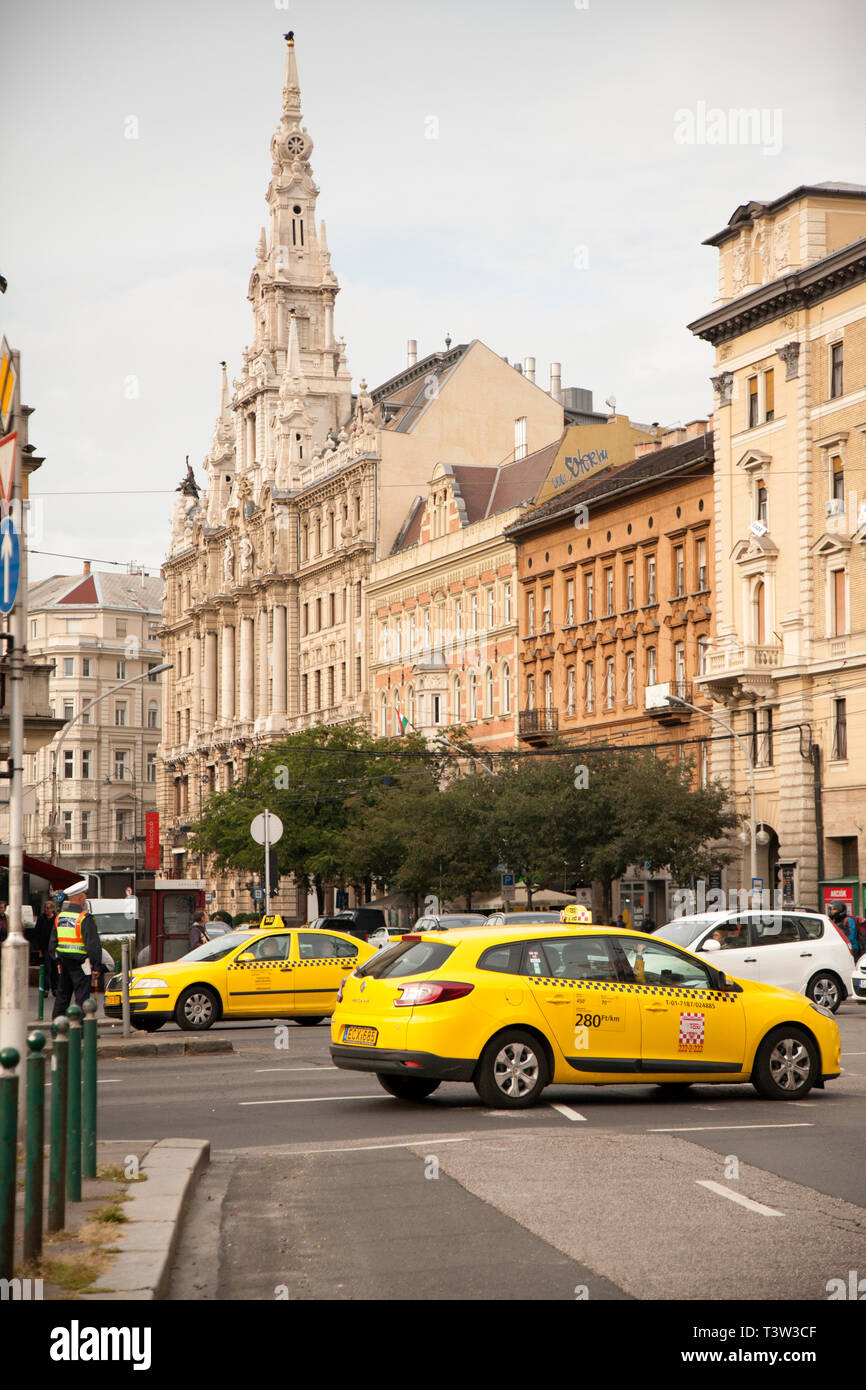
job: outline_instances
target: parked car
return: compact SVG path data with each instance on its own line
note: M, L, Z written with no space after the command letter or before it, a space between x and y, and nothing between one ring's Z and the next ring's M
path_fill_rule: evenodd
M436 930L448 930L465 927L485 926L488 920L484 914L468 912L460 914L426 914L418 919L412 928L412 932Z
M866 1005L866 953L856 961L851 980L853 1001Z
M315 929L328 930L346 933L367 942L373 933L387 929L387 922L383 910L370 907L362 907L344 911L330 916L317 918L309 925Z
M655 935L694 952L718 954L718 966L735 978L760 982L797 991L834 1013L850 992L853 963L852 953L828 916L801 910L766 910L726 911L681 917L656 928Z

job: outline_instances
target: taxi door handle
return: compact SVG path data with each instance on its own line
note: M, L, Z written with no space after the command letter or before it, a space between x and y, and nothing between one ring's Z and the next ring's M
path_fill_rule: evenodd
M800 958L811 958L813 953L809 952L805 952L807 953L800 953Z
M546 996L544 1001L556 1005L566 1005L570 1003L571 999L557 996Z
M757 963L757 958L753 958L746 957L748 958L744 958L744 963Z
M646 1012L668 1012L670 1007L666 1005L646 1005Z

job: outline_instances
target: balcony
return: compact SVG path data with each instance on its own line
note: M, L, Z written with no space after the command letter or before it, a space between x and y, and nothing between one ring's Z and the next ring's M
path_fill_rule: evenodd
M557 732L558 728L558 710L542 708L520 711L518 715L518 733L520 738L528 742L540 742L545 740L548 736Z
M699 686L709 694L723 699L727 696L748 693L764 696L769 695L774 690L774 670L782 665L783 651L781 644L763 644L745 643L707 651L704 673L699 677Z
M678 680L670 682L647 685L644 691L644 707L647 712L664 723L671 724L686 722L690 719L693 713L691 709L667 703L667 696L693 703L693 688L691 682Z

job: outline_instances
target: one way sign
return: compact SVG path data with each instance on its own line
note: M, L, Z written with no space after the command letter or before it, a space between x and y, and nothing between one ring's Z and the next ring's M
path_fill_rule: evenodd
M13 606L18 587L20 571L20 550L18 537L11 518L5 517L0 525L0 614L8 614Z

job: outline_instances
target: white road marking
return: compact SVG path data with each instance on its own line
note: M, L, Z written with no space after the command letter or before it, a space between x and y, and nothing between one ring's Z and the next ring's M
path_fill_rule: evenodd
M285 1104L304 1104L308 1103L342 1101L365 1099L394 1099L383 1091L378 1093L337 1097L311 1097L250 1101L237 1103L242 1106Z
M571 1121L586 1121L586 1116L578 1112L568 1105L550 1102L550 1107L564 1116Z
M766 1216L783 1216L783 1213L746 1197L714 1181L708 1180L696 1180L697 1184L746 1208Z
M854 1052L846 1050L844 1055L847 1057L856 1056L866 1056L866 1052L862 1052L858 1051Z
M453 1143L466 1142L479 1137L475 1135L468 1135L456 1137L423 1139L411 1139L399 1142L358 1146L312 1149L297 1151L289 1151L289 1156L293 1156L296 1152L305 1155L315 1155L319 1153L339 1153L417 1147L425 1145L430 1147Z
M655 1128L650 1129L646 1132L704 1132L718 1130L744 1130L774 1128L814 1127L813 1122L797 1122L791 1123L783 1122L775 1124L734 1125L716 1126L675 1127Z
M255 1074L309 1071L321 1072L325 1070L330 1070L339 1071L337 1067L329 1065L323 1066L305 1066L254 1069Z

